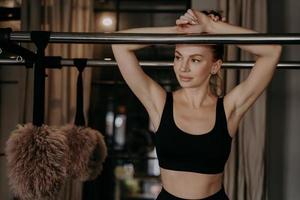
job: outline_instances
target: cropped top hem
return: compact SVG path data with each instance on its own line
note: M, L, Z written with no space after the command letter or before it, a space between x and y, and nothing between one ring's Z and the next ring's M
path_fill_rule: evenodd
M177 171L182 172L190 172L203 174L207 174L212 175L219 174L224 172L224 166L222 169L218 169L212 170L212 169L200 171L193 168L186 168L186 167L183 169L178 169L178 167L172 167L168 165L167 166L163 165L165 164L159 163L159 166L164 169L167 170Z

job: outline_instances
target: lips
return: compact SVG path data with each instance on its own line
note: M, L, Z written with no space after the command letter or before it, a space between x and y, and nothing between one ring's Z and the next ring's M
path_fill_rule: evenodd
M188 81L192 80L192 77L190 77L179 75L180 80L184 81Z

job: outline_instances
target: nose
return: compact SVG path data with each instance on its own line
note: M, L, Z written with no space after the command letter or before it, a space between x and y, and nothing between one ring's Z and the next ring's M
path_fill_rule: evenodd
M190 70L189 67L187 60L186 62L182 62L179 69L181 72L188 72Z

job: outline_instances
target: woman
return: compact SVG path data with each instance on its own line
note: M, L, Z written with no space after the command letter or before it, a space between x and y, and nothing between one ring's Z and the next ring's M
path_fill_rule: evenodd
M213 81L220 70L222 63L221 49L216 45L184 44L176 45L174 63L174 70L181 88L171 93L165 91L162 87L143 72L133 51L149 45L131 45L112 45L113 52L123 77L130 88L147 110L152 125L155 131L156 145L161 173L162 189L157 199L161 200L192 199L215 199L222 200L228 198L224 190L222 182L224 167L230 153L231 139L235 136L240 120L268 85L275 71L281 52L281 45L237 45L242 49L255 55L257 60L247 79L241 83L223 97L221 97ZM189 10L176 21L176 27L141 28L119 31L125 33L180 33L233 34L255 33L254 31L231 25L222 21L215 13L205 13Z

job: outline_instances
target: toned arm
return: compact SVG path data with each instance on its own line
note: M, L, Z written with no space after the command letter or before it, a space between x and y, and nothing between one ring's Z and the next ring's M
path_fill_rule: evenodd
M262 93L266 88L270 82L276 69L277 64L279 60L281 52L281 45L237 45L242 49L255 55L256 59L255 63L248 77L231 91L226 95L227 101L232 103L234 107L235 114L240 117L244 115L245 113ZM218 22L211 22L210 26L208 27L209 33L235 33L239 34L250 33L256 33L254 31L240 27L234 26L220 21Z
M145 107L148 113L153 126L155 130L159 127L158 126L162 112L166 94L163 88L144 72L142 68L140 67L139 62L134 52L135 50L149 46L150 45L128 44L113 44L112 48L114 55L121 73L124 79L130 88L137 97ZM176 27L156 27L152 28L143 28L131 29L119 32L123 33L176 33Z
M266 88L270 82L276 69L276 67L280 57L282 47L279 45L238 45L238 47L256 56L256 60L254 66L246 79L230 91L224 98L225 109L228 121L228 127L233 136L238 126L240 119L253 104ZM204 32L212 34L239 34L256 33L255 31L241 27L232 25L218 20L214 21L213 17L209 17L203 13L196 11L188 10L186 14L176 21L177 26L187 24L186 26L182 26L182 31L189 33L200 33Z

